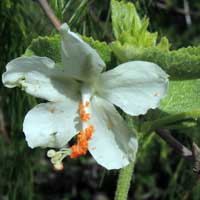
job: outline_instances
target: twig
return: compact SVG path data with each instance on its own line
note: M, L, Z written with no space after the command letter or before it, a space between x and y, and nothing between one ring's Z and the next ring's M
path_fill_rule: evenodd
M157 132L156 133L164 140L178 153L184 158L187 160L192 162L193 166L193 172L199 175L200 175L200 149L194 142L192 146L192 151L185 146L172 136L168 130L163 130L159 129L155 131Z
M200 15L200 13L198 12L192 11L191 10L189 14L188 11L183 10L185 9L179 8L172 8L174 11L180 14L184 15L188 15L188 14L199 17ZM170 8L170 7L163 3L158 2L157 4L156 2L156 6L161 9L165 10L169 10Z
M200 149L194 142L193 144L193 148L192 149L193 155L195 159L194 158L194 163L193 172L200 174Z
M187 26L190 27L192 25L192 21L190 13L190 9L189 4L187 0L184 0L184 8L186 15L185 13L185 18Z
M53 11L50 7L47 1L45 0L34 0L38 2L40 6L43 10L46 15L49 19L55 28L59 31L60 29L61 23L58 18L54 15Z
M172 136L168 130L164 130L158 129L160 130L156 130L156 133L164 140L178 153L183 157L188 160L192 160L192 156L193 154L191 150L190 150L177 140Z

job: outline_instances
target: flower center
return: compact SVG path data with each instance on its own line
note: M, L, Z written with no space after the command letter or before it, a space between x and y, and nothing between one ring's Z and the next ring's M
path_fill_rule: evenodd
M79 133L77 137L77 144L74 144L71 148L71 152L70 157L72 158L76 158L87 153L88 149L88 142L91 138L94 131L94 129L93 125L90 124L89 126L85 128L81 131ZM84 103L86 104L80 103L79 108L80 118L83 124L83 127L85 127L85 123L90 119L90 115L87 111L87 109L90 104L89 100Z
M82 129L77 136L77 143L73 145L69 148L63 148L58 151L52 150L52 149L47 152L47 156L50 158L53 165L56 170L59 170L63 168L62 160L66 157L69 156L72 158L76 158L87 153L88 149L88 144L94 132L94 127L89 121L91 116L90 115L90 111L89 106L90 108L90 103L89 101L91 96L91 92L90 88L85 85L84 85L81 90L82 96L82 103L79 104L79 111L80 119L82 123Z

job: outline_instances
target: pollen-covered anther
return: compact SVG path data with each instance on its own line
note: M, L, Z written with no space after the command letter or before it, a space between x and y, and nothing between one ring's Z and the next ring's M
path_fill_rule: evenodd
M83 110L84 110L85 106L81 103L80 102L79 107L80 111Z
M72 152L70 156L72 158L77 158L79 155L78 151L79 153L79 149L78 144L77 146L76 144L72 146L71 149Z
M71 153L70 157L72 158L76 158L82 155L85 155L87 153L88 149L88 142L91 138L94 131L94 129L93 125L90 125L89 127L84 130L80 131L77 137L77 144L74 144L71 148Z
M90 125L89 127L85 129L85 133L87 140L90 140L92 135L94 131L94 129L93 125Z
M85 107L87 107L91 104L89 103L91 102L87 101L86 100Z
M87 153L88 149L88 144L87 140L82 140L84 141L79 141L78 144L73 145L71 148L72 153L71 153L70 157L72 158L76 158L82 155L85 155Z
M90 119L90 114L88 113L82 112L80 118L81 116L81 120L84 122L85 122Z
M77 137L77 144L74 144L71 148L71 152L70 157L72 158L76 158L87 153L88 149L88 142L91 138L94 131L94 129L93 125L89 125L89 127L85 128L86 129L80 131ZM82 122L86 122L89 118L90 120L90 114L85 112L87 111L84 109L90 105L90 102L88 101L86 101L85 104L81 103L79 105L80 118Z
M82 140L78 142L80 143L78 145L83 149L87 149L88 147L88 141L86 140Z
M85 105L82 103L79 104L80 116L82 122L85 122L90 119L90 114L88 113L86 113L85 108L89 106L90 102L88 101L86 101Z

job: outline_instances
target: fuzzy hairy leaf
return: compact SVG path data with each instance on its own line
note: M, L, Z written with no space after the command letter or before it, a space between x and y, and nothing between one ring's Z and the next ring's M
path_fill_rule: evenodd
M154 130L158 128L164 128L162 127L173 128L185 128L189 126L194 126L193 127L197 125L197 121L200 117L200 103L199 99L200 95L200 79L194 79L192 80L176 80L170 81L168 94L167 97L162 100L161 101L159 109L153 112L151 111L147 114L146 119L148 120L143 127L144 131Z
M160 128L175 129L184 129L193 127L197 126L200 115L200 103L199 99L200 93L200 79L196 79L192 80L181 80L177 81L177 80L170 81L169 89L167 97L162 100L161 101L159 109L153 111L149 111L146 117L146 122L142 126L142 131L147 132L155 130Z
M134 4L130 3L125 4L114 0L112 0L111 3L112 15L112 19L113 31L116 38L119 39L119 38L122 33L126 32L130 33L132 29L136 29L137 30L141 28L141 21L139 17L135 8Z
M30 56L35 55L43 57L44 56L50 58L56 62L56 63L60 63L61 61L61 51L60 53L61 46L60 39L60 35L55 35L52 37L47 37L49 36L41 37L40 36L37 38L32 40L31 44L29 46L26 50L24 55L26 56Z
M132 60L141 60L146 61L153 62L157 64L169 74L171 79L184 79L199 78L200 76L200 47L194 47L182 48L178 50L171 51L167 51L161 50L157 48L135 48L135 47L128 44L126 44L122 46L119 42L116 42L112 44L112 48L114 52L121 61L124 62Z
M55 61L56 63L60 63L61 61L61 55L60 51L61 47L61 41L60 43L61 38L60 35L56 35L49 37L47 36L43 37L39 37L33 40L30 45L26 50L24 55L27 56L35 55L39 56L43 56L48 57ZM110 62L111 58L111 50L109 46L104 42L101 42L97 40L94 40L90 37L82 36L82 39L94 48L98 52L101 57L106 63Z
M126 62L132 60L140 60L153 62L157 64L165 70L169 74L171 79L185 79L200 78L200 47L192 47L177 49L179 50L169 51L169 43L167 37L162 37L159 43L157 43L157 33L150 33L147 29L149 23L147 18L140 20L134 5L130 3L120 2L112 0L112 16L113 30L117 40L111 43L111 48L114 53L121 62Z
M115 37L117 40L121 45L128 44L136 48L157 47L160 49L167 49L169 48L169 44L167 38L165 38L161 39L161 44L157 45L157 33L152 33L147 30L149 23L149 19L145 18L141 20L138 14L134 5L135 4L129 3L121 2L114 0L111 1L112 17L112 24L113 30Z
M171 115L185 113L194 113L195 116L200 116L200 103L199 99L200 95L200 79L196 79L192 80L172 81L170 81L168 95L166 98L161 101L160 109L161 111Z
M95 40L91 37L82 36L82 39L86 42L92 47L95 49L96 49L100 56L104 61L104 62L109 63L111 60L111 50L110 46L108 46L105 42L101 42L97 40Z

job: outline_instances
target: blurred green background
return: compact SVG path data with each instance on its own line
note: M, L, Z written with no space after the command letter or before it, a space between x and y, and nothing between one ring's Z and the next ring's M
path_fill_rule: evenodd
M29 96L17 89L10 90L6 88L1 84L0 91L0 200L102 200L113 199L115 190L118 171L106 171L101 167L97 165L93 159L89 156L75 160L66 159L65 164L65 169L62 171L55 171L46 156L46 150L38 149L30 150L25 142L22 130L22 123L26 112L36 104L37 100ZM129 194L129 199L137 199L152 200L164 199L175 200L179 199L184 200L200 200L200 184L196 175L193 174L192 167L187 161L183 160L178 156L157 136L151 134L146 137L139 154ZM7 62L23 54L25 50L32 40L40 35L51 35L57 32L51 25L36 2L28 0L0 0L0 65L1 73L5 71L5 66ZM173 49L190 45L196 45L200 44L200 1L174 0L162 0L158 1L148 0L132 0L135 4L139 13L142 17L146 15L150 18L150 25L149 30L153 32L157 30L160 36L167 36ZM49 2L60 20L69 24L72 30L99 40L110 42L115 38L113 38L110 15L110 1L106 0L51 0ZM193 139L196 143L200 143L200 130L195 126L190 133L190 129L175 132L177 138L189 147Z

